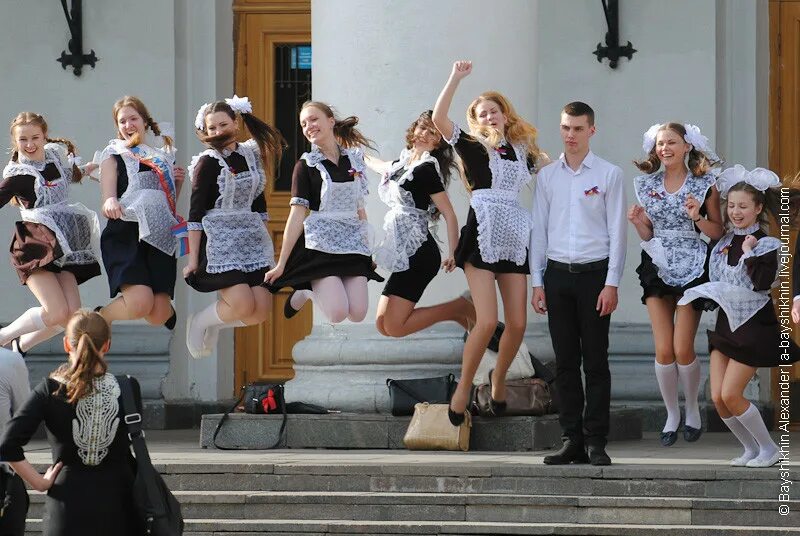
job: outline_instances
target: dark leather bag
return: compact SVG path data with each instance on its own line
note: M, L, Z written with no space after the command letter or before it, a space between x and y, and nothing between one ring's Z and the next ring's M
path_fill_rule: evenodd
M442 404L448 404L457 385L453 374L441 377L399 380L389 379L385 380L389 390L391 410L392 416L411 416L414 412L414 406L419 403Z
M131 376L117 376L122 396L124 420L128 430L128 435L136 458L136 474L133 486L133 505L142 524L143 534L155 536L181 536L185 528L180 505L152 464L145 441L141 425L142 419L135 402Z
M248 447L234 447L222 446L217 442L217 438L223 425L229 417L230 413L234 411L242 404L245 413L252 414L282 414L282 420L277 440L269 448L275 448L280 444L284 436L287 422L287 407L284 394L284 385L280 383L252 383L242 387L242 395L222 417L217 425L212 438L212 442L215 448L222 450L246 450Z
M552 413L552 397L549 384L540 378L525 378L521 379L506 381L506 397L507 407L503 416L539 416ZM475 402L478 412L481 416L491 416L490 401L491 392L489 384L481 384L476 390Z

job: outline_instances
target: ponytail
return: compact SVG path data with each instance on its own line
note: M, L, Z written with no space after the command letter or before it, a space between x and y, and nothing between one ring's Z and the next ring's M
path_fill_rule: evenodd
M336 119L333 128L333 133L337 141L342 147L349 148L360 146L368 148L375 149L373 142L362 134L359 129L355 128L359 121L358 117L354 116L350 116L344 119Z
M73 157L77 155L77 150L73 142L65 138L51 138L47 137L46 140L49 143L59 143L65 145L67 149L67 153L73 156ZM71 182L78 183L82 181L83 174L77 164L73 163L72 166L72 173Z
M264 163L273 164L279 166L283 151L288 147L287 142L279 131L251 113L242 113L241 116L244 124L250 135L257 142ZM267 165L265 169L272 169L272 165Z
M110 329L106 321L96 312L85 310L79 310L72 316L67 325L65 335L72 349L70 361L62 365L50 376L63 380L63 385L59 387L57 393L66 388L66 400L72 404L87 396L91 395L93 391L93 380L106 374L108 367L101 350L110 339Z

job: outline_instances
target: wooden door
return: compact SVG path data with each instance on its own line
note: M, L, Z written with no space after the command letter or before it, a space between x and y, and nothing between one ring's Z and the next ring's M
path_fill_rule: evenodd
M770 29L770 140L769 154L770 166L780 177L792 177L800 172L800 0L771 0L769 5ZM800 404L800 364L795 364L791 371L791 402L794 407ZM779 369L775 369L772 383L775 407L780 409L779 398L781 394L778 378ZM794 251L795 242L798 238L797 225L794 223L791 235L790 251ZM793 427L797 429L800 425L800 412L792 410L791 415ZM800 328L794 325L794 339L800 343ZM799 293L800 289L793 289L792 295Z
M255 114L280 130L289 144L279 168L273 172L265 191L270 219L268 226L277 254L282 244L282 235L289 211L291 172L300 155L309 148L299 129L297 118L300 104L311 97L311 31L310 0L235 0L233 5L236 60L235 84L237 95L247 95L252 102ZM291 320L284 319L283 310L288 290L274 295L272 314L268 321L259 326L237 329L235 336L235 387L255 381L289 380L294 376L291 352L294 344L311 332L313 307L307 306Z

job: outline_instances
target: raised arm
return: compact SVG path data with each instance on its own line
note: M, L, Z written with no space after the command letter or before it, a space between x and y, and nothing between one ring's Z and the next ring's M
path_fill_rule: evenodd
M376 173L383 175L388 172L390 168L392 163L389 161L385 161L373 156L369 155L365 155L364 157L367 167Z
M448 80L437 99L433 112L432 121L445 140L450 140L453 135L453 123L448 116L453 97L460 81L471 73L472 67L472 62L460 60L454 63L450 76Z

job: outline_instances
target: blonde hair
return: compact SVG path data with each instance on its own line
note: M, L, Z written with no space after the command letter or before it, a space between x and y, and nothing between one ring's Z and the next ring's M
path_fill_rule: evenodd
M43 116L33 112L21 112L11 121L9 130L11 138L11 161L18 162L19 152L14 133L15 128L28 125L38 126L42 130L46 143L63 143L67 148L67 152L77 156L77 151L73 142L65 138L52 138L48 137L48 126ZM82 178L82 173L76 164L73 164L71 182L80 182Z
M60 387L59 391L66 387L66 395L68 403L73 403L93 393L93 379L103 376L107 372L108 366L102 353L102 349L110 339L110 327L103 317L97 312L86 310L78 310L70 319L66 326L65 337L77 358L62 365L52 373L51 377L63 379L64 385Z
M123 139L117 124L117 117L120 110L125 107L131 107L141 116L144 122L145 129L149 128L156 136L162 136L165 146L170 149L173 147L173 139L168 136L163 136L157 122L153 119L145 105L138 97L132 96L124 96L113 104L112 112L117 131L117 138ZM131 139L128 143L128 147L133 147L144 142L137 133Z
M471 132L492 146L498 146L503 136L509 144L525 144L527 148L527 155L536 163L545 155L536 143L537 129L518 115L510 101L503 95L496 91L487 91L478 96L469 106L467 110L467 121ZM502 134L493 128L479 125L476 113L476 107L483 101L491 101L498 105L507 120L505 130ZM521 158L522 154L517 156Z

